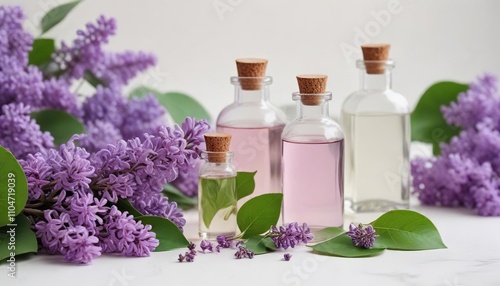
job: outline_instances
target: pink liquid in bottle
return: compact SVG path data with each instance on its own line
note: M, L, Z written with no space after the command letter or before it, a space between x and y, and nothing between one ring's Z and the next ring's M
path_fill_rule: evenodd
M303 136L299 141L293 141L283 140L283 163L283 188L284 202L283 217L285 225L292 222L305 222L314 229L332 226L341 227L343 223L343 140L324 142L315 142L313 137L305 139Z
M234 158L233 163L238 171L249 172L257 171L255 178L255 189L253 194L238 201L239 207L251 198L267 193L277 193L281 192L281 135L284 125L262 128L240 128L223 126L219 125L216 132L227 133L232 135L230 150L234 152Z

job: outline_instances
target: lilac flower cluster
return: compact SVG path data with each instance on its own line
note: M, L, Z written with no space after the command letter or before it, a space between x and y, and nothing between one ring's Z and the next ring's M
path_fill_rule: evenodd
M59 149L47 149L43 152L27 155L26 159L20 161L28 180L29 196L25 211L36 222L35 227L43 249L50 253L59 253L64 255L66 260L78 263L88 263L95 257L103 253L118 253L128 256L147 256L159 244L149 225L144 225L126 212L122 212L113 205L119 198L128 199L143 215L156 215L170 219L182 230L185 220L177 205L161 195L163 185L175 179L180 169L189 168L196 163L199 153L198 144L189 144L189 142L202 142L191 136L194 128L200 137L210 128L206 121L195 121L187 119L192 125L186 124L172 128L162 127L158 133L127 141L120 141L92 154L74 144L79 136L74 136L68 143L61 145Z
M314 237L306 223L304 223L301 227L296 221L285 226L279 226L281 227L272 226L267 236L272 238L276 247L283 249L293 248L297 245L302 243L306 244Z
M441 108L444 116L449 124L459 126L462 130L458 136L453 137L448 144L442 144L442 152L440 156L432 158L415 158L411 163L413 191L423 204L456 207L462 206L473 209L481 216L500 216L500 112L500 98L498 81L493 75L485 75L470 85L469 90L460 94L457 101Z
M352 239L354 245L357 247L367 248L368 249L373 247L376 237L378 237L375 230L371 225L365 226L361 225L360 223L357 227L355 224L351 223L349 227L349 230L346 234Z
M160 127L167 124L167 111L154 96L150 95L140 98L125 99L122 90L129 80L156 63L154 55L142 52L133 52L129 51L116 53L105 51L104 46L116 32L116 20L102 16L94 23L88 23L84 29L77 31L77 38L70 44L62 43L52 56L52 61L40 68L28 65L28 56L33 44L33 37L23 29L24 13L19 7L0 6L0 145L10 150L18 159L25 159L27 155L42 152L54 145L50 134L41 132L36 122L30 119L30 112L46 109L56 109L65 111L82 120L86 126L87 133L80 138L80 146L85 148L89 153L94 153L122 139L127 140L141 137L145 133L153 134L158 132ZM190 196L197 194L197 167L183 167L179 172L179 179L174 182L180 191ZM82 103L77 92L70 90L77 80L79 84L89 73L101 80L102 84L97 87L94 95L90 96ZM200 142L192 141L192 138L200 138L192 120L185 122L184 130L190 130L191 134L186 134L187 150L191 150L190 144L196 145L192 152L197 152L205 147ZM157 205L167 205L156 195ZM161 212L171 212L170 208Z

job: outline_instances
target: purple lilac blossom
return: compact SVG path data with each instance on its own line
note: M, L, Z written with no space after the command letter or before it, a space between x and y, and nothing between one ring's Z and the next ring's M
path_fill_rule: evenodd
M351 223L349 229L346 233L352 240L353 244L357 247L367 248L368 249L373 247L376 237L378 237L374 228L370 225L364 226L360 223L357 227L355 224Z
M67 112L78 118L82 117L82 112L78 104L77 96L70 91L70 87L65 81L59 80L53 78L44 81L43 84L44 86L42 92L42 100L38 106L33 106L38 109L53 109L62 110Z
M146 96L141 98L133 98L128 101L123 118L123 122L120 128L123 139L132 139L136 137L142 137L144 133L152 134L157 133L161 125L162 126L169 125L166 117L167 111L152 94Z
M277 226L272 226L267 236L272 238L276 247L283 249L293 248L297 245L303 243L305 244L312 240L314 236L310 231L310 229L305 222L301 227L296 221L285 226L275 227Z
M292 256L290 253L285 253L283 257L284 261L290 261Z
M77 37L70 46L63 42L58 50L53 55L53 60L58 66L59 70L63 71L62 78L68 81L81 78L89 71L94 73L105 69L105 53L101 45L108 43L110 37L116 33L116 19L100 16L95 24L91 23L86 24L85 30L77 30Z
M35 226L36 234L40 241L45 251L50 254L55 254L60 253L64 255L64 259L71 262L87 264L94 258L101 255L101 248L98 244L98 238L88 231L88 229L82 226L75 226L72 221L69 214L65 213L58 214L56 210L46 210L44 213L44 220L37 222Z
M23 67L28 65L28 54L32 47L33 37L27 32L23 31L23 22L25 18L24 14L21 8L16 6L12 7L6 6L0 6L0 65L8 58L11 62L15 62Z
M473 209L481 216L500 216L500 191L498 179L500 172L500 115L498 111L500 107L500 100L498 84L496 77L487 74L470 85L470 89L459 95L457 101L441 108L447 123L463 128L460 134L452 138L449 143L441 145L441 156L430 158L415 158L411 163L413 191L423 204L453 207L465 207Z
M197 160L194 167L188 169L184 172L180 172L178 176L172 183L173 186L177 188L180 192L189 197L193 197L197 196L198 192L198 179L199 168L201 165L202 160Z
M29 153L33 154L47 149L53 147L53 139L50 133L41 131L39 126L30 116L31 108L21 103L16 104L12 103L1 107L2 113L0 116L0 145L10 150L16 158L25 158Z
M150 252L154 250L159 244L155 234L151 229L151 225L144 225L139 221L135 221L132 215L129 215L128 212L121 212L114 206L112 206L108 214L104 217L104 224L103 228L99 234L100 242L104 252L120 253L126 256L137 256L141 257L150 255Z
M109 144L114 144L122 139L120 132L114 125L106 121L98 120L94 121L87 122L86 127L86 133L80 137L80 146L86 149L89 153L94 153L104 148Z
M98 120L109 122L114 126L118 127L123 124L123 117L127 109L127 103L126 99L123 95L120 87L116 85L112 85L107 87L98 86L95 94L87 99L83 104L82 109L84 113L83 118L85 122L94 122ZM108 143L114 143L113 141Z
M153 54L142 52L138 52L124 51L126 52L114 53L107 53L104 59L104 68L101 70L95 70L94 72L96 76L108 83L113 82L121 85L125 85L139 73L155 65L157 61L155 56Z

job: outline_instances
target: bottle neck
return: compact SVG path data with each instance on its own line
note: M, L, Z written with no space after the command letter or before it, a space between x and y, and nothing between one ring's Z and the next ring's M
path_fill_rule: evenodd
M257 103L264 102L268 102L269 100L269 86L265 85L263 85L260 89L254 90L247 90L243 89L240 85L236 85L235 88L235 102L242 103L248 103L253 102Z
M265 77L231 77L231 82L235 87L235 102L240 103L260 103L269 102L269 86L272 82L272 77L267 76Z
M366 70L362 69L360 71L360 88L363 90L385 90L392 89L392 72L389 70L385 70L385 72L380 74L369 74Z
M329 117L329 110L328 101L323 101L318 105L307 105L303 103L299 100L298 102L297 100L297 113L299 118L308 119L319 119L327 117Z
M293 100L297 102L297 112L298 118L305 119L319 119L329 117L329 110L328 103L332 98L332 93L328 92L317 94L307 94L298 92L294 92L292 95Z

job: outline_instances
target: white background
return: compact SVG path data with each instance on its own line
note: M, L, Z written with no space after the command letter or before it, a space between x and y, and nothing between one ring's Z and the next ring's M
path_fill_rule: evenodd
M332 109L335 116L346 96L358 87L358 73L353 61L361 55L342 51L342 47L354 49L363 41L392 43L391 56L397 63L394 75L394 88L406 96L413 107L422 92L433 82L444 80L467 82L486 71L500 74L500 1L482 0L413 1L409 0L346 1L318 0L299 1L295 0L127 0L85 0L57 27L47 35L68 41L74 38L76 30L84 26L85 22L94 21L100 14L116 17L118 22L118 32L107 47L111 50L144 50L154 52L159 58L158 68L133 82L131 86L147 83L163 91L182 91L194 96L203 103L214 117L226 105L232 101L233 91L228 78L236 74L234 59L241 57L264 57L269 59L268 74L274 77L274 83L271 87L272 99L277 105L291 104L291 92L297 90L295 75L305 73L323 73L329 76L328 89L334 93ZM25 10L29 21L28 28L32 29L47 9L64 1L58 0L0 0L1 4L20 4Z

